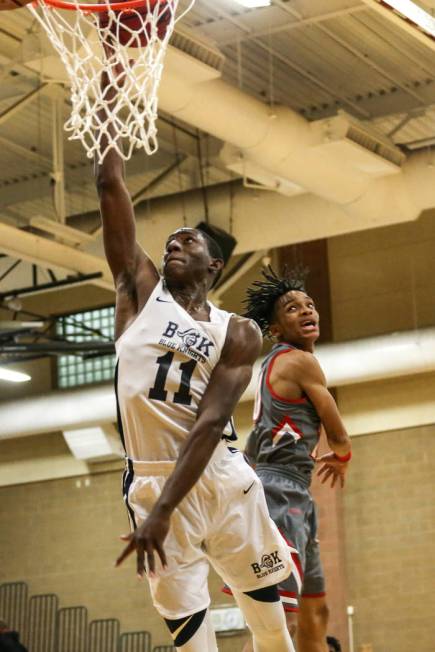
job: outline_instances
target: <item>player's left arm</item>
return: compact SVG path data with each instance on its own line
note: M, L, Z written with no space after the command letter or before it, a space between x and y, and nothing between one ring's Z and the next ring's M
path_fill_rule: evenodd
M197 419L180 451L174 471L168 479L159 498L145 522L131 534L123 538L128 542L117 561L117 566L136 549L137 556L137 574L142 577L146 553L150 573L154 573L155 567L154 551L156 551L163 565L167 565L163 544L168 531L172 512L197 482L209 461L238 402L249 383L252 373L252 367L261 350L262 340L260 331L254 323L239 317L232 317L228 330L226 341L219 361L213 371L207 387L199 406Z
M345 476L351 456L351 443L335 401L328 389L325 376L316 358L310 353L303 353L301 361L296 372L299 385L312 402L325 430L327 440L332 452L320 457L316 460L322 463L318 473L322 478L323 483L331 479L331 487L335 485L338 480L344 487Z

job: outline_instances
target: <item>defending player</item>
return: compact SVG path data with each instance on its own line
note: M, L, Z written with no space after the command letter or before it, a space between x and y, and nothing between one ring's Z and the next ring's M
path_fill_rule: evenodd
M258 281L248 290L247 315L258 323L264 335L272 336L277 342L263 362L256 401L254 417L255 425L248 439L246 452L263 484L271 516L298 556L299 578L297 572L280 584L280 592L287 618L289 630L294 637L297 629L297 652L327 652L326 635L328 612L325 596L325 584L319 553L315 505L309 491L320 427L324 427L331 452L317 459L322 464L318 472L324 483L330 479L332 488L338 482L342 488L351 456L351 444L333 398L327 389L325 377L313 353L315 343L319 336L319 317L313 301L305 291L302 282L287 274L280 278L270 269L263 272L264 281Z
M134 528L117 564L136 550L138 575L142 576L146 567L154 605L166 621L178 650L185 652L216 652L217 645L207 612L210 600L207 584L209 561L231 587L252 631L256 652L294 652L275 585L289 575L292 566L288 547L269 517L261 483L240 453L227 447L226 438L235 438L230 419L234 409L250 379L253 364L261 349L261 336L254 322L219 310L207 301L207 293L223 268L223 255L215 242L196 229L183 228L168 236L163 257L163 278L136 240L133 206L125 183L123 161L112 149L97 170L97 184L100 201L105 249L116 287L116 388L120 431L128 457L124 481L124 496ZM105 100L115 101L112 90ZM102 146L108 146L103 133Z

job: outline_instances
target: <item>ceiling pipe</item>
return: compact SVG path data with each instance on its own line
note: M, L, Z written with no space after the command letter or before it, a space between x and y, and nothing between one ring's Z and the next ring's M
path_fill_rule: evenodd
M181 120L238 148L244 157L267 171L302 187L305 191L337 204L351 217L364 217L370 222L376 222L384 212L396 213L399 221L413 220L425 209L435 206L435 187L432 170L428 170L428 155L413 155L403 166L391 165L385 169L386 177L374 178L370 171L354 165L351 157L346 156L334 140L328 142L327 121L310 122L287 107L271 107L222 80L213 68L172 47L168 52L159 93L159 107Z
M169 56L159 91L159 105L161 109L197 128L235 146L244 152L248 158L266 169L292 181L308 191L340 203L347 203L356 199L365 190L368 180L348 168L344 161L319 160L314 146L320 145L319 136L310 128L310 124L301 116L286 107L277 107L273 109L220 79L196 83L189 83L189 71L197 62L186 56L185 71L182 77L175 77ZM341 187L337 187L337 177L341 178Z
M430 328L334 344L320 345L316 351L316 356L324 370L330 386L337 387L379 380L412 374L419 374L435 371L435 328ZM78 428L85 428L116 420L116 409L114 393L111 384L67 392L54 392L48 395L29 398L0 404L0 440L11 439L55 431L74 430ZM253 399L261 361L255 364L252 381L241 400L246 401Z
M231 145L254 169L263 170L267 177L276 178L299 187L313 197L334 205L352 220L365 220L366 228L376 225L390 215L390 221L401 222L414 220L424 210L435 206L435 186L428 153L413 155L402 165L403 155L385 137L374 134L370 124L358 122L341 115L325 120L310 122L288 107L267 105L221 79L222 54L196 36L175 34L172 46L168 48L160 87L158 92L160 109L196 128L201 130ZM57 57L38 54L36 63L38 71L43 63L47 75L57 80L63 66ZM358 132L356 137L348 138L345 124L347 120L350 130ZM295 196L288 204L288 213L292 212L292 202L300 198ZM388 149L389 156L378 155ZM315 210L317 203L313 201L311 209ZM366 140L371 142L370 148L365 146Z
M328 120L310 122L287 107L271 107L221 79L220 66L221 54L208 46L201 46L190 36L168 48L159 94L159 108L230 145L242 155L242 161L248 161L251 168L265 171L268 178L277 178L302 189L305 193L292 197L285 197L274 192L260 192L238 188L230 203L228 188L211 189L208 195L213 224L227 230L230 212L233 218L234 234L239 243L236 254L259 249L258 231L262 233L261 247L269 248L376 227L415 220L423 210L435 207L435 190L432 152L426 150L412 155L401 165L403 154L383 137L370 134L371 126L354 122L349 126L359 134L355 141L350 142L346 135L346 117L341 115ZM167 197L151 206L137 206L138 236L156 262L160 260L162 246L168 234L183 223L183 213L178 198ZM204 216L200 193L190 193L192 200L185 211L191 219ZM47 74L55 78L61 65L56 56L42 61ZM56 251L43 251L52 266L58 268L72 256L58 255ZM73 260L73 269L87 273L95 271L93 262ZM103 256L101 238L97 238L85 249L90 253ZM273 229L264 229L264 217L273 221ZM392 157L378 156L378 148L387 150ZM111 286L111 279L105 275L107 287ZM365 148L365 135L372 145ZM26 251L25 259L35 258Z

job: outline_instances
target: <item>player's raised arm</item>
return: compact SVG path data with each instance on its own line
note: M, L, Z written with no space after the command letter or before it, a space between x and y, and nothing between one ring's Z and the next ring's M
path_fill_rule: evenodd
M121 304L122 315L117 315L117 335L119 336L128 321L140 311L158 281L159 276L155 266L137 242L134 209L125 179L125 168L123 160L115 150L110 149L101 164L95 163L95 175L103 226L103 237L106 256L112 272L118 296L117 307ZM112 86L108 85L107 73L103 73L101 83L106 90L105 99L108 104L116 101L116 94ZM102 134L101 141L102 152L110 145L107 135ZM102 107L99 112L103 114L106 108Z
M229 327L226 341L219 361L213 371L207 388L200 403L196 421L180 452L174 471L167 481L162 492L149 517L136 531L126 538L130 541L118 559L117 564L121 563L133 550L137 550L139 576L143 573L144 554L147 554L150 571L153 572L155 565L153 550L156 550L163 564L167 561L163 548L163 542L169 528L170 516L176 507L197 482L209 461L238 402L249 383L252 373L252 367L261 350L262 340L260 332L254 323L240 317L233 317Z

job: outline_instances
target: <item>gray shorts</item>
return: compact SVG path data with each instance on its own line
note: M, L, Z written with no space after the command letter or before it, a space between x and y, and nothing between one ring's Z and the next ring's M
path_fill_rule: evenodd
M315 505L308 488L293 480L285 473L276 468L261 466L256 471L263 485L270 515L289 545L293 549L292 556L299 573L295 572L288 578L279 584L281 598L286 611L298 611L298 597L321 597L325 595L325 581L319 551L319 543L317 537L317 518Z

